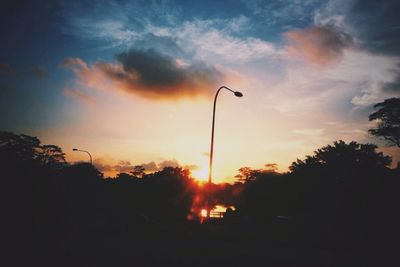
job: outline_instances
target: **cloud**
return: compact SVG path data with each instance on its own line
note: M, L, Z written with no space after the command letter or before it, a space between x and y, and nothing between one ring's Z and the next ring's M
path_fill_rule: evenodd
M386 82L382 84L382 89L384 92L391 93L399 94L400 96L400 65L398 66L399 68L395 70L394 71L395 75L393 80L389 82Z
M171 35L176 37L176 42L190 54L197 58L210 62L216 62L236 64L256 59L264 59L268 57L280 56L279 52L273 44L258 38L250 37L246 37L243 35L238 36L232 33L237 29L229 25L235 24L236 19L221 21L211 20L204 20L194 19L196 20L186 22L170 31ZM227 27L216 27L221 24L228 25ZM243 25L239 23L238 26Z
M96 168L100 171L106 173L114 173L112 174L119 173L126 173L132 171L134 167L130 162L131 161L121 160L114 164L110 163L106 160L101 158L96 158L93 163Z
M384 0L380 1L368 0L331 0L322 8L316 12L315 21L316 25L330 25L350 34L355 38L360 46L371 52L388 55L400 55L400 27L398 15L400 8L400 2L396 0Z
M399 96L400 92L392 90L383 90L382 87L388 86L396 82L395 75L398 64L396 58L368 53L364 50L349 49L345 49L341 61L326 68L316 68L312 65L302 64L291 64L286 67L287 75L282 81L270 87L269 97L272 104L271 106L282 114L286 114L292 116L303 116L303 118L314 118L316 124L318 121L318 117L324 114L330 114L331 118L328 120L345 120L350 118L363 120L368 116L366 108L387 98L392 97ZM296 129L301 129L305 126L296 126ZM320 126L314 126L311 128L324 128Z
M90 88L101 89L107 89L110 84L110 81L108 81L102 70L98 68L96 63L89 67L82 59L78 58L66 58L61 62L60 67L68 69L71 69L74 73L77 79L77 84L85 86Z
M186 52L177 44L177 40L174 36L170 36L167 32L162 31L170 31L163 28L152 28L149 33L144 33L141 38L134 42L134 47L137 49L144 50L153 49L163 54L173 55L179 57L186 57Z
M321 66L325 66L333 62L336 62L342 58L343 54L343 50L351 44L351 38L347 34L337 31L332 28L316 26L313 26L308 28L289 31L283 34L286 38L288 42L288 49L293 55L297 55L310 62Z
M154 172L159 171L159 167L157 165L154 161L146 163L139 164L144 167L146 171L150 172Z
M79 18L75 17L73 20L69 21L69 28L64 30L65 33L70 33L76 36L82 37L86 39L99 40L97 39L108 41L106 42L111 42L115 45L119 45L129 43L136 39L139 35L134 30L127 29L121 21L111 19L93 20L86 18Z
M63 11L63 33L81 38L85 40L96 40L100 48L113 48L117 47L143 49L154 49L159 52L177 57L208 62L217 62L222 64L226 61L232 63L254 59L264 58L275 54L276 50L272 43L253 37L244 37L245 32L254 30L248 17L241 15L229 18L221 18L203 19L197 18L185 19L178 6L167 1L135 2L124 3L113 1L105 3L98 3L92 6L90 12L83 12L89 8L78 4L74 5L66 4Z
M395 97L400 97L400 80L398 76L392 81L388 82L381 82L383 81L367 84L363 90L361 90L360 94L351 99L351 103L355 105L356 108L369 107L388 98Z
M128 172L132 171L134 166L128 161L121 160L117 163L119 164L114 165L113 168L114 170L121 173L124 172Z
M90 70L85 62L79 58L66 58L61 62L60 66L64 68L68 68L72 69L75 74L81 79L85 79L90 73Z
M95 100L90 96L84 93L78 89L67 88L63 90L63 94L66 96L70 97L84 104L90 104L90 105L95 103Z
M178 161L174 159L170 160L165 160L158 163L154 162L154 161L147 163L139 164L144 167L147 172L154 172L163 170L166 167L182 167L183 169L187 169L192 171L198 169L198 166L196 165L180 165Z
M148 50L136 50L132 49L127 52L117 54L117 63L96 62L90 67L82 60L78 58L67 58L61 63L62 67L69 68L73 70L80 82L89 87L104 87L108 83L108 87L118 88L131 93L150 99L175 99L185 97L193 97L208 94L210 89L215 87L224 80L224 74L216 67L207 65L201 62L197 62L190 64L182 64L180 60L175 60L171 57L160 53L152 49Z
M354 28L358 28L359 32L358 36L366 47L370 50L374 52L391 55L400 55L400 27L399 18L400 2L396 0L385 0L381 1L365 0L359 0L354 2L354 4L351 9L351 13L347 18L348 23Z
M160 170L161 170L166 167L178 167L179 165L178 161L174 159L172 160L165 160L157 164L157 165L159 169Z
M179 6L173 5L169 0L153 1L111 1L106 2L92 1L87 1L80 3L72 3L64 2L62 10L60 12L63 22L62 33L72 35L83 39L94 40L104 42L99 46L114 47L118 46L127 47L132 46L135 41L140 40L145 33L144 28L150 21L162 25L170 25L176 23L176 18L180 12Z
M114 167L105 160L100 158L97 158L93 160L93 164L99 171L108 173L109 172L114 172Z
M308 23L312 20L313 10L319 6L320 1L318 0L297 1L289 0L277 0L273 1L255 0L240 0L245 3L248 9L258 16L261 16L267 24L272 25L280 24L285 26L295 24L304 23Z
M110 163L106 160L101 158L94 159L94 164L97 169L102 172L111 173L115 174L116 173L121 173L123 172L127 173L133 170L134 166L130 161L126 160L121 160L116 163ZM170 160L165 160L157 163L153 161L147 163L137 164L144 167L146 173L151 173L163 170L166 167L182 167L183 169L194 170L198 169L198 165L181 165L175 158Z
M360 63L362 70L365 74L357 95L352 98L351 102L356 109L363 108L367 108L376 103L390 97L395 97L400 95L400 74L399 58L400 54L400 26L398 16L398 11L400 7L400 2L391 0L376 1L366 0L354 0L350 1L344 0L332 0L327 2L325 6L315 12L315 24L320 26L331 27L352 36L353 43L357 50L369 57L376 62ZM349 70L349 73L358 72L360 70ZM385 60L388 63L382 64Z

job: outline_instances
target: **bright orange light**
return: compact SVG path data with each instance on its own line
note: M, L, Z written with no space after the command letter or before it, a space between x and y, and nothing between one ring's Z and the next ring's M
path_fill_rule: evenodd
M208 169L204 168L200 168L196 170L193 170L192 172L192 176L196 179L200 181L207 181L208 177Z
M201 212L201 217L207 217L207 210L206 209L202 209Z

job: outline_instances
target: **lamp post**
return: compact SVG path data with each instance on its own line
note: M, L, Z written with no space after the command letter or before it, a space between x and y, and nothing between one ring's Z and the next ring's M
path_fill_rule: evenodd
M235 91L225 86L221 86L217 91L214 99L213 110L212 124L211 135L210 157L209 162L209 172L208 181L209 189L210 191L212 180L212 169L213 155L214 137L215 119L215 115L217 99L219 92L223 89L225 89L231 92L237 97L242 97L243 95L240 91ZM210 199L208 196L207 203L207 218L209 218L210 214Z
M92 166L92 158L91 154L87 151L86 150L82 150L75 148L71 149L74 151L84 152L88 154L90 159L90 163Z

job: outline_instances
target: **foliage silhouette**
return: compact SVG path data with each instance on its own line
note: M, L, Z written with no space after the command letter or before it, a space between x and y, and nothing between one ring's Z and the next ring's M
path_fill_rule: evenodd
M8 244L9 256L17 266L29 265L48 266L91 266L130 265L134 262L140 265L155 266L168 263L177 265L191 262L198 266L209 265L227 266L244 265L256 265L260 260L271 265L291 266L380 265L382 257L388 254L395 245L399 221L396 215L399 198L399 172L388 168L391 159L376 151L375 145L339 141L316 150L314 154L292 164L288 173L277 173L275 164L267 164L264 169L239 168L238 183L201 185L191 178L189 171L178 167L167 167L160 171L149 173L141 166L135 166L130 173L120 173L114 178L105 178L93 165L86 163L67 164L61 148L51 145L44 145L35 137L0 131L0 162L2 170L1 202L5 218L5 230L4 241ZM234 206L237 210L229 209L224 219L206 221L201 224L197 219L200 209L204 207L205 194L211 196L212 205ZM264 257L262 247L285 256ZM290 251L294 249L303 256L296 258Z
M33 137L23 134L19 135L9 132L0 131L0 159L3 163L7 162L13 164L13 163L24 164L38 164L42 166L46 166L52 168L61 168L66 165L65 157L65 153L63 153L61 148L55 145L42 145L37 137Z
M140 165L136 165L130 173L135 177L138 178L143 178L145 175L145 167L144 167Z
M348 172L354 169L358 170L364 168L368 169L375 168L381 168L390 165L392 159L388 156L384 156L381 152L376 152L377 146L372 144L359 144L353 141L348 144L341 140L334 142L333 146L329 145L315 151L313 156L307 156L305 160L298 160L292 164L289 168L292 172L298 172L310 170L316 171L322 168L326 169L329 172Z
M374 136L383 137L390 145L394 145L400 148L400 98L390 98L373 106L380 109L369 115L369 121L373 121L377 120L378 123L376 128L369 129L369 133Z

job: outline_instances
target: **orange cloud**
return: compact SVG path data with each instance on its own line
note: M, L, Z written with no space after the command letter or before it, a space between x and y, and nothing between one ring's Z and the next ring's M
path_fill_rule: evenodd
M85 94L79 90L78 89L74 89L66 88L63 92L64 95L72 98L85 104L94 104L95 101L94 100L91 96Z
M88 66L84 61L78 58L66 58L60 66L72 69L80 82L89 87L94 88L116 88L150 99L175 99L185 97L194 97L207 94L225 79L225 75L216 66L209 66L203 63L199 62L191 64L184 64L180 61L159 53L154 50L132 50L117 55L117 63L95 62L92 66Z
M130 160L120 160L117 162L110 161L103 158L98 158L94 160L94 166L100 171L108 175L113 176L119 173L124 172L128 172L132 171L135 165L131 164ZM144 167L146 172L150 173L160 171L167 167L180 167L184 169L187 169L191 171L198 169L198 165L181 165L176 159L166 160L157 163L153 161L147 163L137 164Z
M290 53L295 56L299 56L304 59L305 59L311 63L324 66L337 61L341 59L343 52L343 50L351 44L351 37L344 33L338 32L330 28L313 26L308 28L289 31L284 34L288 42L288 48Z
M82 60L79 58L66 58L61 62L61 67L69 69L73 71L77 78L80 83L90 88L99 88L97 89L103 88L109 83L104 75L96 66L90 67Z

